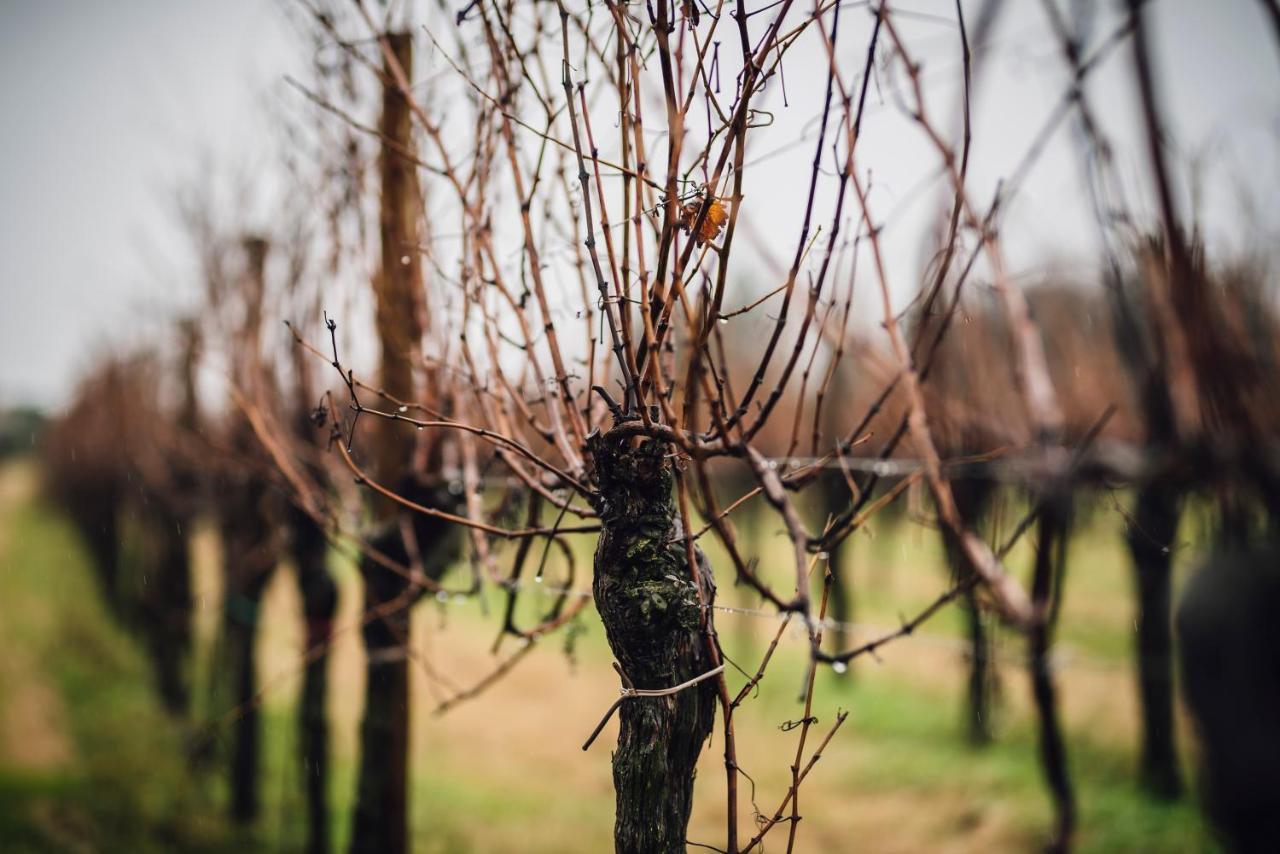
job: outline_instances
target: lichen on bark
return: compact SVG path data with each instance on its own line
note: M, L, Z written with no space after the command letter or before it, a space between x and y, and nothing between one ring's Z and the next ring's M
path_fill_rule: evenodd
M603 434L589 439L602 527L595 555L593 593L612 651L626 676L637 689L667 689L704 673L712 667L707 640L715 585L705 556L697 550L698 583L690 577L683 530L672 499L673 476L668 445L660 442ZM713 727L716 693L713 680L707 680L671 696L631 699L621 705L619 741L612 759L616 795L615 848L619 854L664 854L685 851L697 758Z

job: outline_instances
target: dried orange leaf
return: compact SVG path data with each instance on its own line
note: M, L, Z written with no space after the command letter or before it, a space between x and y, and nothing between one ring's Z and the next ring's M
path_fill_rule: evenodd
M728 217L728 213L724 205L717 199L711 199L707 212L695 237L697 244L702 245L716 238L719 234ZM692 202L684 206L682 226L687 230L692 230L693 226L697 219L701 206L701 202Z

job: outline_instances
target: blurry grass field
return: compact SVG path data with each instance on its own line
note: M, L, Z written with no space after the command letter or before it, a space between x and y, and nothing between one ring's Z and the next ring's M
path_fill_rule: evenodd
M262 820L246 837L233 834L222 819L223 786L216 769L193 773L182 758L192 732L163 716L151 695L148 667L136 644L105 614L79 544L57 511L37 500L37 472L28 464L0 469L0 835L5 850L132 851L298 849L303 817L293 717L302 633L292 575L283 567L269 589L259 652L261 674L267 679ZM616 678L594 611L582 613L569 654L563 632L545 639L513 672L482 695L438 717L431 712L440 699L488 674L499 598L491 592L484 603L426 601L416 611L413 726L415 851L601 852L611 850L612 794L609 764L612 725L586 754L580 744L616 695ZM964 673L958 614L944 612L918 635L888 646L879 660L860 659L847 679L823 672L814 709L819 739L843 708L851 714L802 788L799 851L1024 851L1036 848L1050 817L1040 780L1020 646L1002 638L1002 685L997 743L979 751L963 739L961 699ZM1137 693L1129 665L1133 615L1118 513L1102 510L1075 539L1062 621L1060 685L1081 812L1080 851L1190 852L1216 850L1192 802L1162 806L1135 789ZM740 762L755 784L742 784L742 832L750 836L752 803L771 814L785 793L797 733L778 729L798 717L805 642L789 631L758 693L736 716ZM856 617L867 637L936 597L945 583L935 533L903 522L852 545ZM331 795L340 846L347 836L364 681L358 631L359 583L350 565L341 564L342 609L331 664L336 767ZM718 727L701 765L691 841L723 844L723 746ZM205 687L218 613L217 544L203 531L197 541L197 610L202 641L195 684ZM772 618L719 614L717 619L726 651L751 672L778 624ZM784 561L782 541L758 526L747 531L765 566ZM210 718L228 711L218 695L200 688L197 707ZM754 603L722 580L720 602L748 607ZM587 584L587 543L582 544L577 585ZM786 830L779 827L763 850L781 850ZM526 613L551 600L527 595ZM548 565L548 587L562 569ZM1184 757L1193 751L1185 725Z

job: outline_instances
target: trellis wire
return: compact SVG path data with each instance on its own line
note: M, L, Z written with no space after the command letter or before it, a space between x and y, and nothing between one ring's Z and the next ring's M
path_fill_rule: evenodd
M1082 654L1057 642L1057 650L1051 658L1051 666L1055 669L1075 667L1101 671L1113 671L1126 668L1125 663ZM813 620L814 629L843 631L853 636L875 636L892 631L891 626L825 618ZM592 591L545 584L539 581L502 581L499 586L505 589L529 590L547 596L568 596L581 599L593 599ZM700 605L705 609L736 616L780 622L787 618L788 614L772 610L724 605ZM938 647L944 647L960 654L967 654L970 645L962 638L936 633L913 631L910 637ZM459 604L470 600L474 597L442 591L435 597L439 605ZM997 650L997 655L1005 664L1021 666L1025 664L1024 657ZM792 637L801 637L806 631L801 623L793 625Z

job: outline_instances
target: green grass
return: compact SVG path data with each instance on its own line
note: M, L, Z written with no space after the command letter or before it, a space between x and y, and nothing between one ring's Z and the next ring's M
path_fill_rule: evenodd
M243 841L231 838L219 817L210 810L202 784L190 775L182 758L186 734L160 711L152 693L149 670L135 643L106 616L77 540L66 523L46 507L26 502L3 510L4 541L0 577L0 634L7 649L20 648L59 695L73 760L49 770L0 770L0 833L6 851L91 850L141 852L239 850ZM26 687L20 683L2 686L6 703ZM10 468L3 473L6 478L26 476Z
M5 850L202 851L299 849L303 824L294 720L299 627L290 575L278 577L267 597L259 660L263 676L287 675L264 704L263 819L251 833L236 836L222 819L225 793L218 768L193 773L182 758L190 733L161 713L152 695L148 665L135 643L104 611L76 538L55 510L26 496L0 503L0 642L25 654L61 700L70 758L45 770L9 768L0 760L0 836ZM959 703L964 668L946 639L963 631L956 613L943 612L924 634L886 648L883 664L860 661L848 680L823 672L813 712L820 719L809 744L824 735L840 708L851 712L803 789L799 851L1020 851L1034 848L1051 820L1038 768L1025 676L1014 664L1004 668L997 742L981 751L965 744ZM413 820L416 852L596 852L608 849L612 810L608 763L612 729L585 755L579 744L617 692L609 654L593 610L586 610L571 667L556 635L489 692L442 718L433 717L429 680L415 668ZM1154 804L1135 787L1127 575L1113 516L1101 513L1077 539L1064 620L1064 643L1082 654L1059 678L1080 810L1080 851L1215 851L1194 804ZM904 523L874 540L861 536L852 550L858 621L888 625L937 594L944 584L935 535ZM797 732L780 732L779 724L802 716L796 699L804 663L804 642L787 636L756 698L743 706L736 720L742 766L756 782L755 804L770 813L785 790ZM463 686L476 681L493 665L487 653L502 598L490 592L487 604L425 602L416 613L415 633L421 654ZM338 845L347 839L361 691L358 642L350 632L337 639L331 673L335 760L331 799ZM691 838L715 844L722 840L723 778L718 727L701 765ZM776 622L721 614L721 636L734 659L753 672ZM196 674L208 673L217 601L204 598L197 614L202 640ZM766 535L756 542L767 572L786 577L784 546ZM358 581L342 569L342 614L349 623L358 609ZM0 673L0 703L29 687ZM722 582L721 601L753 606L744 592ZM549 600L530 595L521 610L528 625ZM29 467L0 469L0 486L32 474ZM220 714L218 698L201 696L199 709ZM213 562L206 542L199 558L205 576ZM583 543L577 584L585 584L586 549ZM750 813L750 788L743 782L742 808ZM780 827L767 850L775 850L787 829ZM554 562L547 567L549 584L561 570Z

